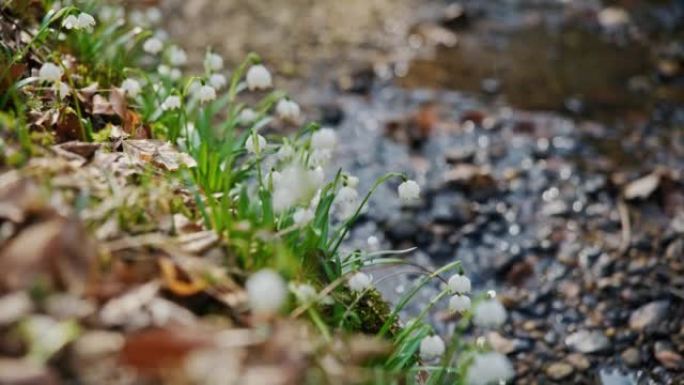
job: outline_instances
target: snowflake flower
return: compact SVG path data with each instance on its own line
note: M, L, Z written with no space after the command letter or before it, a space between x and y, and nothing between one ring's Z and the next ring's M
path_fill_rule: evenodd
M455 293L462 294L469 293L471 290L471 283L470 279L463 275L457 274L451 277L448 282L448 285L451 291Z
M369 275L362 272L357 272L350 277L348 281L348 285L351 290L357 292L361 292L366 290L372 287L372 277Z
M174 95L172 95L167 97L164 101L161 106L162 110L171 110L180 108L181 104L181 100L180 96Z
M309 222L314 219L315 214L313 210L309 208L299 208L294 212L293 217L293 219L296 225L303 225Z
M168 55L169 61L173 66L181 66L187 63L187 55L185 51L181 48L176 46L170 46Z
M494 328L499 327L506 321L507 315L506 309L503 306L498 300L492 299L483 302L477 305L474 310L473 321L475 325L486 328Z
M238 117L238 120L241 124L246 125L254 122L257 117L257 114L253 109L249 108L244 108L240 113Z
M221 74L213 74L209 77L208 81L210 85L216 89L220 89L224 87L227 83L227 80L225 76Z
M57 81L56 83L55 81L53 88L60 99L63 99L69 94L70 90L69 86L63 82L59 81Z
M322 128L312 134L311 139L311 145L314 150L325 150L330 151L334 150L337 144L337 134L333 129L329 128Z
M420 354L421 358L425 361L431 361L435 359L440 357L445 351L445 344L441 337L437 335L432 336L428 336L423 339L420 344Z
M96 22L94 18L94 17L87 13L82 12L78 16L76 25L76 29L84 29L89 30L93 28L95 26Z
M78 28L78 20L77 16L73 15L67 15L62 22L62 26L67 29L69 30Z
M154 55L155 55L159 53L163 50L163 42L159 39L155 37L151 37L144 42L143 46L143 50L148 53Z
M287 294L287 290L285 282L279 274L272 270L268 269L263 269L252 275L246 282L246 286L248 301L253 312L260 314L271 314L275 313L281 308L285 301Z
M124 92L125 93L134 98L140 93L141 89L140 83L134 79L128 78L123 81L121 85L121 88Z
M248 135L250 136L246 139L245 146L246 150L251 153L258 153L264 149L267 143L266 139L262 136L258 134L256 135L257 139L256 146L253 139L255 137L252 135Z
M505 355L495 352L482 353L477 355L468 369L466 378L469 385L479 385L502 384L513 378L515 373L512 365Z
M262 65L253 65L248 71L246 76L246 80L247 84L249 90L264 90L272 87L272 77L269 71Z
M359 178L351 175L345 175L345 177L346 185L350 187L355 188L358 186L359 182Z
M274 173L273 182L273 207L276 212L281 212L297 204L310 199L316 192L320 188L319 177L313 172L297 162L293 162L285 167L280 173Z
M296 102L289 100L285 99L281 99L277 104L276 108L276 112L281 119L291 122L296 122L299 117L301 112L300 107Z
M201 103L205 103L216 99L216 91L212 86L208 85L203 85L197 90L196 94L198 98Z
M44 81L55 82L59 82L63 74L63 69L53 63L47 62L42 65L39 71L39 78Z
M219 55L215 53L209 52L208 52L205 58L205 63L207 67L210 71L219 71L223 68L224 64L223 58Z
M295 152L294 148L290 145L290 144L286 143L282 145L281 145L277 153L276 154L277 159L280 160L286 160L291 158L294 156Z
M407 180L402 183L398 186L398 194L400 199L402 203L410 203L415 201L419 199L420 195L420 187L415 181L411 180Z
M456 294L450 298L449 303L449 309L456 312L461 313L465 312L469 310L471 306L471 301L469 297L465 295Z

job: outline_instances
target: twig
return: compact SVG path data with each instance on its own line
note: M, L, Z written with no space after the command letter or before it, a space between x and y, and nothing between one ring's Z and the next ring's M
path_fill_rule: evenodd
M629 249L631 242L631 226L628 206L622 198L620 198L617 203L617 207L620 218L621 224L621 229L622 237L619 249L619 255L624 255Z

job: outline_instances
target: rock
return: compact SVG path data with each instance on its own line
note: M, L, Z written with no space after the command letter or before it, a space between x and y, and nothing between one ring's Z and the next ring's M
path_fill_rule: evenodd
M636 378L631 374L626 375L619 372L621 371L608 368L603 368L599 373L600 385L636 385L637 383Z
M56 385L60 383L54 374L49 368L29 360L18 359L2 358L0 361L0 384L9 385Z
M582 353L593 353L605 350L609 344L608 338L601 332L597 330L590 331L585 329L586 330L581 330L566 337L565 342L570 348Z
M641 199L645 199L649 197L658 187L660 183L661 176L656 173L652 173L648 175L636 180L631 182L625 186L624 191L624 197L628 200Z
M655 343L654 350L654 354L657 360L664 366L669 369L678 370L684 368L684 357L675 351L673 347L669 342L660 341Z
M630 328L634 330L643 330L662 321L667 313L669 306L669 301L665 300L651 302L639 308L631 314L629 321Z
M564 362L556 362L549 365L545 371L548 377L554 380L561 380L566 378L574 372L574 367Z
M624 362L627 366L633 367L637 367L641 362L640 354L637 348L629 348L627 349L621 353L621 357Z
M572 366L578 370L583 371L589 368L591 364L587 357L585 355L578 353L572 353L566 357L566 361L572 365Z

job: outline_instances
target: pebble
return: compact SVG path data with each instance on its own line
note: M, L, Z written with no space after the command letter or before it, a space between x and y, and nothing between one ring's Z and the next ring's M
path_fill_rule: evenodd
M601 332L597 330L589 331L591 330L581 330L566 337L565 341L566 345L579 352L584 353L593 353L605 350L609 344L608 338Z
M573 366L564 362L557 362L553 363L547 367L546 372L547 376L554 380L561 380L566 378L570 376L574 371Z
M667 313L669 306L669 301L665 300L660 300L649 303L639 308L631 314L629 321L630 328L636 330L643 330L662 321Z
M684 357L675 351L670 343L662 341L657 341L654 347L654 354L656 358L661 364L667 368L677 370L684 368Z
M637 367L641 363L640 354L637 348L629 348L624 351L621 354L622 359L627 366L633 367Z

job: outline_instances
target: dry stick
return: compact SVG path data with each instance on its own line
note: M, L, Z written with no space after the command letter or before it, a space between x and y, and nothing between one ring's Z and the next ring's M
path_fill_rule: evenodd
M620 216L621 224L621 231L622 235L619 250L619 255L625 255L629 248L631 243L631 226L629 213L629 209L623 198L619 198L617 205L618 212Z

